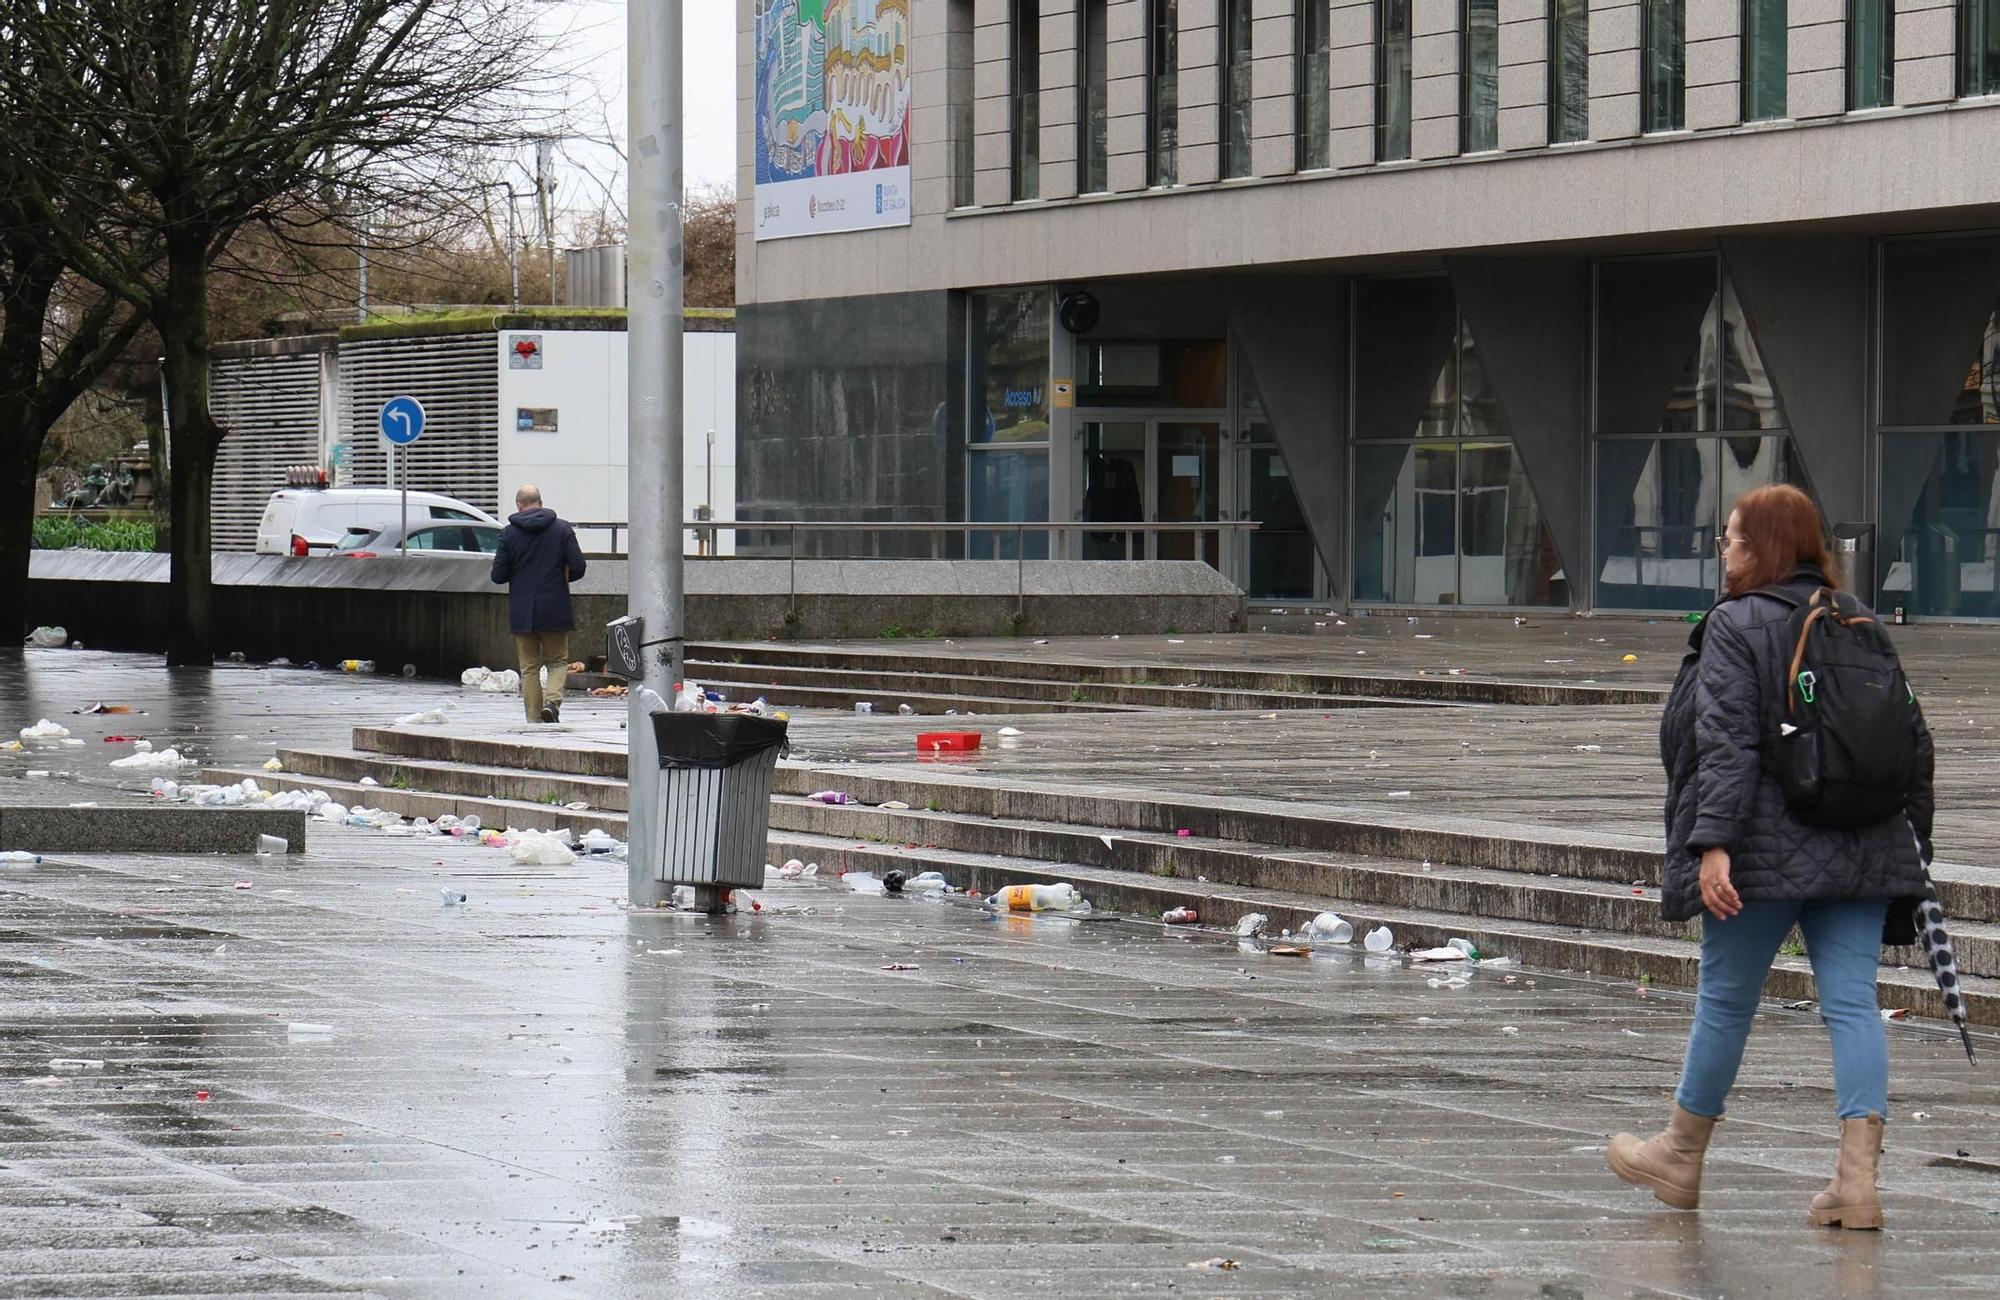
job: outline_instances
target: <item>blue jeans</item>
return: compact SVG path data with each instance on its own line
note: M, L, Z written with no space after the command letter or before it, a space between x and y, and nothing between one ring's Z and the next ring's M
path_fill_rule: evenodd
M1884 1027L1880 1017L1876 983L1887 901L1878 899L1815 902L1749 901L1737 916L1724 921L1703 913L1699 985L1696 1010L1676 1100L1689 1113L1715 1119L1723 1114L1725 1098L1735 1080L1761 992L1776 953L1796 923L1803 934L1816 981L1821 1017L1830 1032L1838 1118L1844 1119L1887 1114L1888 1059Z

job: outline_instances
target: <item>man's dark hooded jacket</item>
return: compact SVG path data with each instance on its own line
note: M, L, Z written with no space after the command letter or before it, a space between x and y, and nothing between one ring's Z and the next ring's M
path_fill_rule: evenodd
M587 567L572 526L545 506L515 513L502 533L491 571L492 582L510 585L510 628L514 634L574 630L574 620L568 584L583 576Z
M1917 767L1905 799L1905 814L1857 830L1805 826L1791 814L1778 781L1763 767L1763 738L1778 731L1784 679L1794 647L1788 642L1792 607L1774 595L1753 593L1720 602L1695 629L1662 718L1661 745L1668 781L1662 914L1667 921L1685 921L1702 912L1698 861L1706 847L1725 847L1731 856L1731 882L1744 901L1876 898L1915 899L1925 894L1924 864L1930 859L1933 807L1933 744L1920 712L1916 715ZM1819 570L1803 566L1784 583L1804 601L1825 581ZM1910 942L1908 908L1891 907L1888 940Z

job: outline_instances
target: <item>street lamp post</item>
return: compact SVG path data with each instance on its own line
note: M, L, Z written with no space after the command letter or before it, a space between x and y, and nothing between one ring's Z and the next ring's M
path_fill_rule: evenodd
M639 685L668 697L681 672L684 640L682 522L684 505L683 461L682 112L682 0L628 0L629 277L628 314L628 611L642 619L642 677L628 696L629 896L633 905L650 906L667 900L669 887L658 882L664 827L657 746Z

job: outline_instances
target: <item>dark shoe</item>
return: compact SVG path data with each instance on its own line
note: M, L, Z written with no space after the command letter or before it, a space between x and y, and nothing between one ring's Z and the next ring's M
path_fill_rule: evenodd
M552 715L551 721L560 723L561 717L561 702L557 701L547 707L546 711Z
M553 723L559 720L559 710L554 706L545 705L540 712L540 721L544 723Z

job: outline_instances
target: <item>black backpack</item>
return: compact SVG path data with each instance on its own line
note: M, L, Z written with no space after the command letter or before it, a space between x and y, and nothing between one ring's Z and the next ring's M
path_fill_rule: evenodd
M1873 824L1902 813L1917 759L1916 726L1918 707L1891 641L1880 622L1852 596L1823 586L1803 600L1796 591L1772 585L1758 590L1793 607L1785 643L1790 649L1775 734L1764 737L1765 766L1780 784L1792 814L1805 825L1848 829Z

